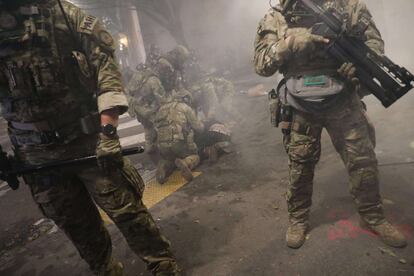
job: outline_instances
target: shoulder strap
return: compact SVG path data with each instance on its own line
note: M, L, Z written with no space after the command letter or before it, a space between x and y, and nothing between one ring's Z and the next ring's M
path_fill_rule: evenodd
M77 37L72 25L71 25L68 17L66 12L65 11L62 3L61 0L57 0L58 5L61 12L63 16L65 23L66 24L68 28L73 41L75 46L80 48L78 50L82 49L81 48L81 44Z

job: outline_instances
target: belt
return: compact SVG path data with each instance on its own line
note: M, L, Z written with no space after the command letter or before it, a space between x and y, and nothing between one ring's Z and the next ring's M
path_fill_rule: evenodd
M337 74L337 69L331 68L323 68L325 69L316 70L318 69L313 70L313 69L293 71L289 71L284 74L285 79L296 78L303 76L325 75L329 76L333 76Z
M11 141L15 146L19 146L31 144L37 145L57 143L58 144L66 143L81 136L94 134L99 132L100 128L99 119L99 113L94 113L85 117L73 119L73 117L60 120L59 123L53 123L46 121L31 123L9 122L9 130Z
M73 124L66 127L58 131L43 132L39 132L29 131L22 133L11 133L9 134L11 142L14 146L37 145L61 144L65 144L75 139L85 135L77 125Z
M51 132L56 130L67 125L75 122L79 120L79 115L80 114L75 111L70 113L65 116L62 116L56 120L53 119L27 123L21 122L10 121L9 124L12 128L19 130L27 131L42 132Z

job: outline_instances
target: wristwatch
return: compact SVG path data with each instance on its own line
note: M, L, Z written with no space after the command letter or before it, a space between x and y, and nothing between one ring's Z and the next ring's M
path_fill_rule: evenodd
M101 133L110 138L116 138L117 134L117 128L114 126L110 124L106 124L102 126L101 127Z

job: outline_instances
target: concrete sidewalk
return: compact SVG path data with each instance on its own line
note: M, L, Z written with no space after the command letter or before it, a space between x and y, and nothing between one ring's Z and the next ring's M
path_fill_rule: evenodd
M315 181L314 200L311 223L312 227L308 240L300 250L290 250L285 245L285 233L287 225L287 212L284 198L287 182L287 163L279 130L269 128L266 97L240 99L239 106L247 119L235 132L236 152L223 157L218 164L211 167L202 167L203 174L158 204L151 210L166 236L172 241L174 250L187 275L203 276L302 275L414 275L414 243L413 239L414 213L413 195L414 191L414 174L413 165L390 166L380 167L382 188L387 215L406 234L410 245L404 249L391 249L382 244L375 235L360 228L354 204L348 191L347 176L342 164L325 133L323 140L323 153ZM62 232L49 234L45 233L33 241L23 243L5 251L0 259L0 275L90 275L86 265L79 257L76 251ZM410 145L414 139L413 121L414 111L411 107L414 102L414 97L410 95L404 98L404 102L388 110L384 110L375 103L369 104L370 113L378 130L378 156L380 163L407 161L414 157L414 150ZM31 201L27 188L23 188L0 202L0 211L5 218L5 212L21 216L21 229L34 224L40 217ZM128 248L120 233L112 224L110 229L113 239L115 257L123 261L127 275L147 275L143 265ZM6 226L1 219L1 238ZM19 224L9 225L9 229L17 229Z

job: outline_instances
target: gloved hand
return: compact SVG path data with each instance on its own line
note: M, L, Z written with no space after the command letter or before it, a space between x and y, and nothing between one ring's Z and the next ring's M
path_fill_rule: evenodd
M112 172L123 167L124 163L123 162L123 158L122 151L119 139L119 137L111 138L108 137L103 134L100 134L100 138L98 142L96 150L97 160L98 165L103 172L107 173Z
M356 86L360 85L359 84L359 80L356 75L356 67L351 63L345 62L337 71L340 76L347 80L351 82Z
M312 51L316 50L317 44L325 44L329 43L329 39L325 38L321 36L312 34L309 29L304 29L300 30L293 32L287 34L286 42L289 49L293 54L301 55L305 55L312 52Z

